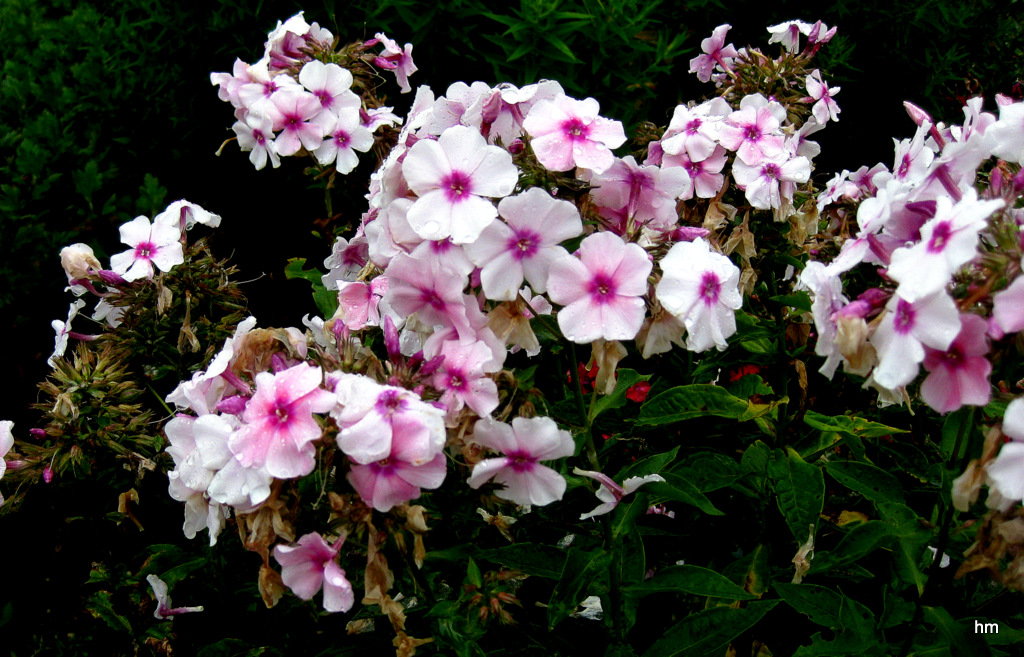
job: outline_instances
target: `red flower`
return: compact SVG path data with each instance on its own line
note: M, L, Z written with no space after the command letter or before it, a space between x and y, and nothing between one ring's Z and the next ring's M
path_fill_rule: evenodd
M639 403L645 400L651 388L651 384L645 381L640 381L629 388L626 393L626 397L630 400Z

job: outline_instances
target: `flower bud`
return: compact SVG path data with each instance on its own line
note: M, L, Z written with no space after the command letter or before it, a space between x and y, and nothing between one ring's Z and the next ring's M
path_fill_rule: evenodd
M93 250L87 245L80 242L63 248L60 253L61 263L69 280L88 278L91 272L101 270L101 264L95 256Z
M47 484L51 483L54 475L53 469L49 466L45 466L42 476L45 483Z
M29 433L37 440L42 440L46 438L46 433L44 429L38 428L30 428Z

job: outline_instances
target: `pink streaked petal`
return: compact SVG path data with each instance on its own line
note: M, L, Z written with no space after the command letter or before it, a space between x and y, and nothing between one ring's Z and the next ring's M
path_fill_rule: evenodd
M337 563L331 561L325 564L323 575L323 586L324 592L323 605L326 612L347 612L354 606L354 594L351 583L347 579L344 572Z
M568 143L568 139L560 131L556 131L536 137L532 140L531 145L538 159L549 171L567 171L575 167L572 148ZM613 157L609 151L609 158Z
M282 581L298 598L305 600L311 600L321 588L323 583L323 572L319 563L306 559L301 562L282 569ZM281 546L275 549L275 557L278 550L289 549Z
M505 423L498 422L490 418L483 418L474 424L473 440L482 446L503 453L512 453L521 449L511 426Z
M521 449L525 449L537 460L550 460L572 456L575 452L575 445L570 434L566 431L559 429L555 421L547 417L526 418L518 417L512 420L512 428L517 437L517 441Z
M445 152L437 142L429 139L423 139L416 142L409 150L402 164L402 172L410 189L421 197L426 193L437 188L443 178L452 172L452 167Z
M416 498L420 496L420 489L398 477L396 473L383 470L375 473L373 464L364 466L356 465L349 471L348 479L362 498L380 512L386 512L395 506Z
M566 338L578 344L588 343L604 336L603 320L601 306L591 303L589 298L584 297L562 308L557 314L557 318L560 330Z
M643 298L617 295L613 300L600 306L601 326L601 337L607 340L630 340L634 338L642 326L646 308Z
M395 463L394 468L395 474L408 483L422 489L432 490L440 487L446 477L446 458L443 453L439 453L430 461L419 466L403 463Z

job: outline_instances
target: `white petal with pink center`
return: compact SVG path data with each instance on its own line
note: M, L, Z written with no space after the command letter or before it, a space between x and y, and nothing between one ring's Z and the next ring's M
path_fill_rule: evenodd
M180 240L181 235L179 227L160 223L150 224L148 217L140 216L122 225L119 230L122 242L133 249L111 256L111 269L122 276L127 281L132 281L147 277L152 277L154 265L162 271L168 271L175 266L184 262L183 249Z
M526 418L518 417L513 420L511 425L487 418L479 420L474 427L473 440L484 447L503 453L505 457L484 460L475 465L468 483L473 488L478 488L488 481L505 485L503 489L496 491L498 497L520 504L545 505L561 499L567 485L562 476L539 462L572 456L576 448L569 432L560 429L552 419L545 417Z
M960 331L961 323L955 303L943 290L929 296L910 302L895 294L886 305L887 312L869 340L877 350L878 362L872 374L875 381L884 388L893 389L907 385L914 379L925 356L923 344L941 351L946 351Z
M599 116L599 104L594 98L577 100L563 94L552 100L541 100L531 108L523 123L524 128L531 138L531 145L538 159L550 171L567 171L576 167L591 169L596 173L602 173L610 167L614 159L611 149L620 147L626 140L622 124Z

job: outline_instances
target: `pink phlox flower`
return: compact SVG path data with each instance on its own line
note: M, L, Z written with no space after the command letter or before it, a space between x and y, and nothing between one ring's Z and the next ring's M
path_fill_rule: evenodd
M817 206L819 213L824 211L827 206L834 204L844 199L850 201L854 201L858 200L861 194L861 188L850 179L850 174L849 170L844 170L837 174L825 184L825 188L818 194L817 201Z
M748 107L732 112L720 129L720 143L729 150L736 151L741 161L748 166L756 166L767 157L776 157L783 152L784 138L780 131L780 123L769 107Z
M830 41L837 32L837 27L828 28L822 21L817 20L806 33L808 37L808 48L812 54L818 50L820 46Z
M706 83L711 80L713 71L717 65L721 71L731 72L732 59L739 54L733 44L725 45L726 34L731 27L728 23L715 28L711 37L703 39L700 46L704 54L691 59L689 73L696 73L699 80Z
M553 419L546 417L525 418L516 416L510 425L485 418L477 421L474 427L473 440L482 446L504 454L501 458L486 459L476 464L468 481L469 486L475 489L490 481L505 486L494 493L499 497L521 505L528 504L542 506L561 499L566 489L565 479L556 471L539 463L572 456L575 451L575 445L569 432L559 429Z
M838 121L838 115L841 110L831 97L840 91L840 87L829 87L821 78L820 71L816 69L804 79L810 98L816 101L812 108L812 114L819 124L824 125L828 120Z
M433 460L443 449L446 438L443 420L444 410L425 402L415 392L392 386L383 386L364 376L353 374L343 374L336 377L335 393L338 404L331 412L340 429L337 439L339 447L352 461L364 465L387 458L393 452L393 443L400 440L403 460L415 465L422 465Z
M690 200L695 196L699 198L714 198L724 185L724 175L721 173L727 161L727 152L722 146L717 146L708 158L697 161L691 159L684 150L677 155L665 155L662 162L663 171L671 167L682 167L688 174L689 182L680 195L681 200Z
M656 288L656 297L664 309L683 322L687 330L687 349L698 352L705 351L715 344L720 352L727 346L726 339L736 331L735 312L743 303L738 287L740 270L726 256L712 252L706 239L674 244L659 264L663 275Z
M236 418L230 415L206 415L196 419L191 428L196 449L204 469L214 472L204 488L211 501L234 508L238 513L249 513L269 498L273 478L264 468L244 467L229 448L230 437L240 424Z
M466 294L465 301L468 322L473 332L473 339L468 341L463 339L453 327L438 327L422 341L421 348L425 359L430 360L439 356L444 345L451 340L458 340L465 344L470 344L474 342L482 342L489 346L491 358L483 364L485 372L496 372L500 370L504 363L507 353L504 342L489 328L489 317L482 311L477 300Z
M162 620L180 614L196 612L201 612L204 610L203 606L196 606L172 608L172 604L171 599L168 593L168 585L155 574L148 574L147 580L157 601L157 607L154 611L155 618Z
M600 109L598 101L592 98L577 100L561 94L558 98L542 100L533 105L523 123L524 128L531 138L531 145L537 158L544 167L552 171L567 171L576 167L591 169L596 173L603 173L615 161L611 150L622 145L626 140L622 124L597 115Z
M492 358L491 348L481 340L466 346L455 340L445 342L441 349L444 364L433 374L432 384L435 389L442 392L441 402L448 408L448 417L453 418L465 406L469 406L478 416L487 417L497 406L499 401L497 387L495 381L487 376L487 372L495 372L495 368L487 368L486 365Z
M525 133L523 126L526 117L533 106L541 100L552 100L565 93L558 81L543 80L538 83L518 88L508 83L501 83L487 94L479 97L467 108L462 118L464 124L478 128L491 144L499 140L504 147L509 147L515 139L523 137Z
M601 485L595 493L598 498L602 503L592 511L581 515L579 520L583 520L611 512L624 497L631 494L645 484L666 481L660 474L651 474L641 477L630 477L625 479L621 486L604 473L593 471L585 471L575 467L572 474L589 477L598 481Z
M324 262L324 266L328 268L328 273L322 277L322 282L327 289L337 289L340 281L354 281L368 261L368 243L366 237L357 235L351 242L339 235L332 247L332 253Z
M408 221L408 212L414 203L413 199L401 198L395 200L382 209L375 220L365 225L365 233L368 246L368 257L378 268L386 269L394 257L401 253L410 254L425 240L417 234Z
M926 121L919 126L913 138L897 142L894 138L895 148L895 159L893 169L893 178L899 181L913 184L921 181L927 175L936 154L925 143L925 138L932 125Z
M312 60L303 65L298 78L301 85L318 99L322 109L340 115L342 110L354 110L357 117L361 102L358 96L351 91L353 76L349 71L335 64L326 64L317 60Z
M772 35L769 39L768 43L780 43L789 53L796 53L799 49L799 38L800 34L808 35L813 25L797 20L793 21L788 21L766 28L768 32Z
M242 108L243 104L239 97L239 90L243 85L253 82L249 74L249 65L236 57L232 73L211 73L210 78L212 86L218 86L218 96L220 100L229 102L236 108Z
M1017 333L1024 330L1024 277L1018 276L1008 287L995 294L993 298L993 308L992 319L1003 334Z
M396 127L403 124L403 118L394 113L394 107L383 106L376 108L368 109L360 108L359 112L361 125L371 132L375 132L379 127L386 126Z
M551 262L547 284L548 296L554 302L564 306L557 314L558 323L563 335L574 342L582 344L601 338L608 340L626 340L634 338L642 325L646 307L643 298L647 291L647 278L653 266L644 249L633 243L626 243L614 233L602 232L588 236L581 242L578 259L565 252Z
M319 533L311 533L303 536L293 546L277 545L274 549L274 558L282 567L281 575L282 581L295 595L304 600L310 600L323 588L323 607L326 612L348 612L354 604L355 600L352 586L337 562L338 555L345 539L344 534L336 540L333 545L327 543Z
M389 38L382 33L378 33L374 36L384 45L384 52L373 61L376 66L394 71L402 93L407 93L411 91L411 87L408 81L408 76L414 73L418 70L412 59L412 43L405 44L404 50L398 46L397 42Z
M888 311L869 340L875 348L878 362L872 374L873 379L882 387L893 390L910 383L914 379L925 356L924 345L945 352L960 332L961 322L955 303L946 292L940 291L912 302L894 294L886 306Z
M971 314L961 314L962 328L957 337L945 352L926 347L924 365L929 374L921 386L921 398L932 408L940 413L948 413L965 405L984 406L990 401L991 387L989 380L993 364L985 357L989 350L986 334L986 322L984 318Z
M592 175L591 184L594 188L591 195L597 205L615 208L625 208L626 216L640 223L648 223L651 227L661 230L667 230L677 223L676 200L692 183L686 169L682 167L668 167L663 169L655 166L638 165L631 154L622 159L616 158L611 166L604 173Z
M465 246L466 253L472 262L482 268L480 277L484 292L489 300L513 300L526 279L535 292L545 292L550 265L560 252L559 243L582 234L583 226L578 210L571 202L554 198L541 187L533 187L521 194L502 199L498 206L498 212L505 221L495 221L487 226L476 241Z
M831 379L841 360L841 354L835 343L837 331L835 314L848 304L849 300L842 294L842 282L839 276L839 271L820 262L810 260L802 271L794 289L809 291L812 299L812 315L818 336L815 347L815 353L826 358L826 362L819 370L823 375Z
M450 237L457 243L474 242L486 226L497 217L497 210L489 199L504 197L512 193L518 180L518 172L508 152L501 148L489 145L475 129L464 126L455 126L446 130L437 140L419 140L409 151L402 165L402 171L411 190L419 196L408 212L408 222L423 239L438 240Z
M70 304L67 319L66 321L56 320L51 321L51 325L55 332L55 344L53 352L47 361L51 368L55 368L57 360L63 357L66 350L71 331L71 323L78 313L85 305L85 300L78 299Z
M1002 423L1002 432L1011 439L1024 442L1024 398L1014 398L1006 407Z
M320 387L322 372L320 368L301 363L276 374L262 372L256 375L256 392L243 413L243 426L230 437L229 446L243 466L265 467L269 474L282 479L304 476L314 469L314 442L321 437L322 430L312 414L331 411L336 403L335 396Z
M959 142L966 141L976 134L984 134L993 125L997 122L996 116L983 110L984 100L980 95L967 100L963 108L965 119L962 126L950 126L948 139ZM994 149L997 145L997 140L993 140L990 145Z
M986 132L991 132L993 137L993 145L992 152L995 156L1014 163L1020 164L1024 163L1024 102L1018 102L1007 104L999 104L999 120Z
M283 22L278 20L274 29L268 33L267 41L264 44L265 53L264 54L265 59L270 59L271 53L276 50L280 51L283 43L289 35L300 37L308 33L311 27L304 19L304 12L300 11Z
M786 141L785 148L793 154L806 157L811 161L821 153L821 147L819 143L808 139L808 136L824 129L824 124L820 123L812 117L808 118L800 128L790 137Z
M661 140L661 147L664 153L670 155L677 155L685 151L691 160L701 161L710 157L717 147L718 130L723 117L712 113L713 106L708 102L691 109L684 104L676 107L666 133L666 137Z
M302 87L295 79L286 74L270 74L268 60L262 60L249 67L247 72L251 82L241 85L238 90L240 105L237 109L242 112L250 112L263 113L274 96L281 91L301 91Z
M429 325L450 326L456 330L461 340L468 342L475 342L475 332L469 323L463 291L467 283L466 277L446 265L441 258L416 258L400 253L392 259L385 272L390 285L384 300L404 318L417 312L421 320Z
M355 151L366 152L372 148L374 141L371 131L361 125L358 110L351 108L340 108L336 110L321 112L312 119L322 130L324 137L323 141L312 153L320 164L325 166L333 163L337 171L342 174L349 174L358 164L358 157Z
M164 428L170 444L167 451L175 462L175 468L168 473L168 493L171 498L185 503L185 518L183 526L183 534L191 540L203 529L207 529L211 546L216 544L217 539L224 526L229 513L228 509L215 501L210 500L207 494L207 487L212 479L214 472L204 466L193 435L194 417L180 416L172 419Z
M426 240L419 243L412 250L410 254L414 259L439 259L448 268L462 277L470 277L477 269L466 254L465 245L456 244L449 238L438 240ZM471 285L479 285L478 281L471 280Z
M185 231L190 230L198 223L215 229L221 222L221 217L205 210L197 204L182 199L172 203L162 212L154 217L153 224L161 223L171 226L176 226Z
M990 488L987 504L990 508L994 508L1006 512L1024 499L1024 443L1014 441L1004 444L995 460L989 463L986 472L986 480Z
M321 111L320 99L316 96L297 87L297 90L286 90L275 93L266 107L266 112L273 122L274 131L281 131L275 142L278 154L282 156L294 155L301 147L313 152L323 143L324 131L322 126L312 121Z
M12 431L14 422L9 420L0 421L0 479L2 479L7 469L7 463L3 458L13 449L14 441L13 433ZM2 494L0 494L0 507L5 502Z
M803 156L791 157L783 150L772 156L763 156L757 164L749 165L741 158L733 163L733 174L737 184L745 193L747 199L753 207L761 209L780 208L784 201L791 201L797 183L806 183L810 175L810 162Z
M385 304L381 307L382 299L388 289L388 281L386 276L377 276L368 283L364 282L340 282L338 297L339 307L335 317L339 319L352 331L360 330L368 326L379 326L381 321L382 313L387 313L390 308Z
M274 139L273 122L267 115L251 112L244 119L237 122L232 126L232 130L236 133L240 149L244 152L251 151L249 159L258 171L264 168L269 158L273 168L280 167L280 159Z
M936 215L921 228L921 241L910 247L899 248L892 252L888 275L900 284L898 291L901 297L911 302L943 289L958 269L977 255L978 233L986 227L988 216L1003 206L1003 200L978 201L975 190L971 189L956 205L946 196L939 197L936 202Z
M423 489L432 490L440 487L446 476L446 459L443 453L439 453L431 460L422 464L414 464L405 452L406 441L400 435L392 445L392 451L386 458L366 464L353 463L346 478L364 501L378 511L386 512L395 506L419 498Z
M465 82L457 81L449 86L444 96L438 97L434 102L431 115L424 128L425 134L439 136L447 129L456 125L467 125L472 127L479 128L479 126L464 122L463 117L469 107L491 92L490 86L483 82L477 81L468 86Z
M129 245L132 249L111 256L111 269L129 282L144 278L153 278L153 265L165 272L184 262L183 248L180 242L181 232L177 225L157 222L151 225L149 219L144 216L140 216L122 225L119 230L122 243Z

